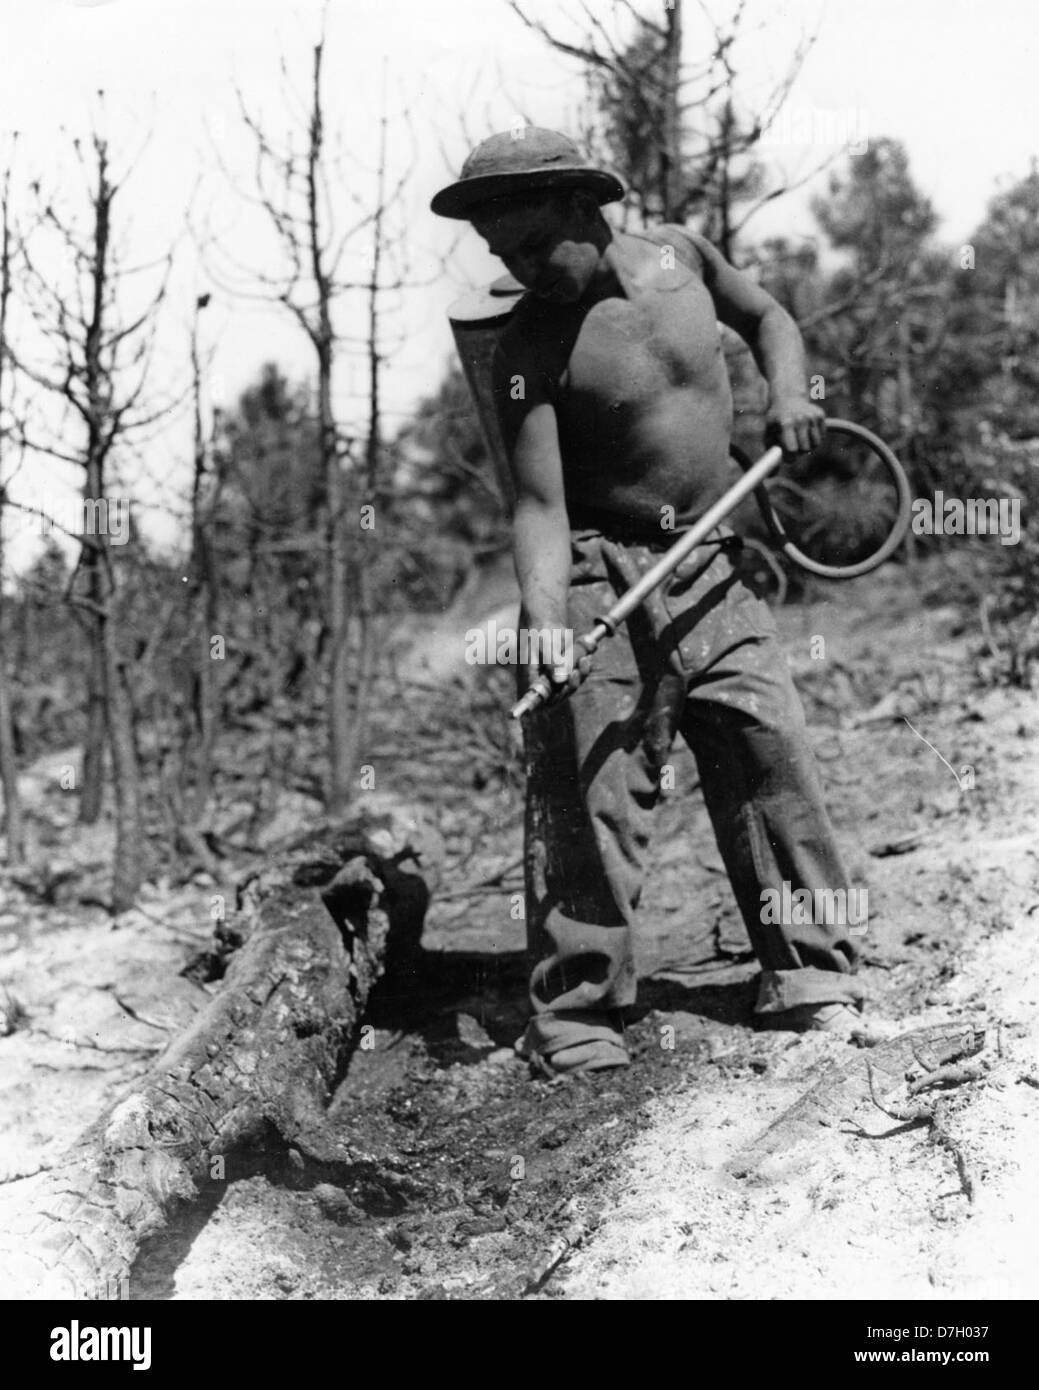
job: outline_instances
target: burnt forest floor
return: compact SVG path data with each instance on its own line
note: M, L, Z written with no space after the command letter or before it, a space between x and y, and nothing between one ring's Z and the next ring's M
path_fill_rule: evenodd
M134 1269L130 1297L192 1299L1037 1297L1039 1220L1029 1186L1039 1135L1039 951L1039 712L1034 693L980 682L977 628L949 598L951 570L938 561L816 591L814 600L778 612L785 647L802 694L832 816L855 883L870 890L864 969L873 1015L900 1031L955 1019L988 1025L990 1070L941 1096L936 1124L900 1122L868 1104L828 1122L809 1156L747 1178L732 1175L730 1160L826 1072L862 1051L829 1036L758 1032L751 1017L755 971L686 752L675 749L676 788L662 802L642 910L639 1001L630 1018L631 1068L548 1083L531 1080L510 1049L524 1018L523 924L512 907L520 887L521 797L507 729L471 720L458 690L427 691L421 724L396 737L388 716L372 758L386 792L423 808L442 838L446 862L413 974L379 984L365 1034L327 1117L351 1159L323 1172L281 1148L228 1162L201 1204ZM225 874L162 879L121 919L62 891L60 871L44 886L0 878L0 1000L12 1026L0 1042L0 1180L43 1167L132 1080L205 1001L208 989L179 975L187 959L210 941L212 897L229 891L235 863ZM107 827L85 834L54 790L58 752L29 775L35 807L47 806L44 840L78 883L103 856ZM290 802L280 810L286 828L307 808ZM906 720L970 783L964 787Z

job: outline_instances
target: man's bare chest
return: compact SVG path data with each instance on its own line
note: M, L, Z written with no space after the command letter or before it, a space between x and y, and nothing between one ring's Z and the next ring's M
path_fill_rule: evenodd
M643 288L630 296L611 296L590 307L578 326L565 361L560 361L557 383L562 400L610 403L683 388L709 389L716 379L720 357L720 343L712 299L699 279L689 275L677 283L666 281Z

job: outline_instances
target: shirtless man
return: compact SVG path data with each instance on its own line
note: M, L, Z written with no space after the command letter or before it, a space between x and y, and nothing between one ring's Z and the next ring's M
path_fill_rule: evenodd
M762 971L755 1012L772 1026L856 1032L863 993L853 977L857 943L844 925L762 923L765 889L846 889L847 881L825 810L800 707L767 607L741 584L730 555L733 537L723 526L678 569L600 650L579 693L571 663L544 668L557 695L524 723L528 779L525 859L532 1016L518 1049L542 1072L588 1070L626 1064L622 1012L636 997L632 936L660 771L678 732L692 749L718 844ZM770 387L768 434L792 454L819 441L823 413L807 399L803 345L795 323L772 297L735 269L703 238L672 225L642 236L612 232L599 207L624 193L614 176L585 164L572 142L553 132L530 128L489 138L469 156L460 179L432 200L439 214L469 220L528 293L501 336L495 367L497 409L517 491L512 533L526 627L584 632L728 486L732 401L717 320L744 337Z

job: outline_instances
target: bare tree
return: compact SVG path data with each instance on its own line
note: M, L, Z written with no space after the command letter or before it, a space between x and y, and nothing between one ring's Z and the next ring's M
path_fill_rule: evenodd
M213 531L223 480L221 470L213 467L212 432L205 419L205 377L213 354L202 350L199 318L210 302L209 293L195 296L189 336L192 421L192 475L188 522L190 541L181 611L184 616L186 651L178 666L185 676L177 705L177 734L166 747L161 778L174 844L209 869L213 859L204 837L213 791L213 761L216 715L213 642L220 638L218 554Z
M385 243L387 156L387 119L384 94L379 130L379 150L376 177L376 196L371 225L371 276L365 288L366 308L367 425L365 435L363 479L363 495L374 505L380 480L380 465L383 449L381 395L382 354L380 317L381 275L386 249ZM359 672L354 719L355 739L360 740L366 727L369 701L375 672L376 637L371 586L371 568L362 553L356 568L359 630Z
M7 389L8 329L8 308L13 284L13 236L10 195L11 163L7 163L0 185L0 779L4 800L4 824L9 862L18 863L24 859L24 827L17 779L11 699L8 681L4 605L4 515L6 500L4 472L6 448L9 432L5 418L5 393Z
M198 742L198 764L195 782L195 801L193 821L197 821L211 792L212 774L213 716L211 681L212 664L209 643L217 628L216 608L217 588L213 547L208 525L215 499L206 495L208 469L208 436L203 417L202 361L199 342L199 314L209 303L209 295L197 297L192 325L190 352L192 377L193 459L191 506L191 554L189 564L190 585L196 624L192 636L193 660L191 709Z
M814 40L805 38L792 54L786 70L753 111L745 111L738 97L734 51L745 21L745 0L740 1L725 22L715 19L705 4L699 4L709 35L705 59L693 64L684 60L683 0L667 0L661 13L638 8L631 0L619 0L612 8L620 23L611 27L583 0L577 0L580 17L568 16L575 27L572 38L531 17L518 0L507 0L514 13L556 51L582 65L589 83L592 111L585 136L589 143L602 146L629 186L627 203L641 221L658 220L683 223L697 216L704 232L730 259L737 236L757 209L797 185L781 181L770 187L754 149L778 116Z
M170 411L170 400L151 408L146 401L157 316L165 296L172 251L149 267L128 267L115 222L114 205L134 166L117 173L107 139L97 128L85 143L75 138L71 145L84 180L87 215L66 212L34 185L42 225L52 232L49 260L26 259L27 303L48 354L43 363L20 352L16 365L62 409L61 436L25 441L45 454L83 469L83 521L79 556L66 596L86 631L91 657L81 811L83 819L93 819L100 811L104 748L110 752L115 803L116 836L111 903L116 913L132 905L145 872L141 790L127 654L121 642L119 586L112 554L113 518L130 539L128 499L112 494L112 472L119 450ZM156 284L129 314L121 308L130 279L146 268L156 272ZM79 429L80 445L65 446L68 421Z
M345 166L341 137L329 138L322 87L325 40L324 29L312 52L311 78L302 134L277 144L239 93L240 110L256 147L256 193L248 196L267 214L285 260L286 272L280 276L250 269L243 284L241 265L235 264L236 278L227 275L226 261L215 277L234 294L252 294L279 304L293 315L313 347L316 359L320 457L325 490L325 649L328 662L327 694L329 758L326 804L333 814L340 814L352 799L374 672L375 640L370 577L364 556L365 532L352 504L375 504L382 453L380 381L386 355L381 338L382 299L389 292L403 288L402 275L386 273L389 213L399 206L410 168L391 184L387 172L385 109L381 121L373 207L353 191L357 172ZM345 348L360 345L365 353L368 379L366 420L348 429L338 420L332 394L336 369ZM351 295L362 295L362 333L349 338L336 324L341 303ZM367 242L367 272L362 279L345 271L347 255L356 251ZM287 106L299 109L283 63L283 88Z

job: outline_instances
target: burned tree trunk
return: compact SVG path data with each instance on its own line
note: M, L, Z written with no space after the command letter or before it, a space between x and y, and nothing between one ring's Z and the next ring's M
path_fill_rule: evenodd
M197 827L208 823L213 786L214 700L212 642L218 635L216 567L212 531L221 486L210 465L206 429L203 423L203 365L199 347L199 315L209 302L208 294L197 299L190 345L192 380L194 462L191 498L191 549L189 561L189 688L182 714L179 834L201 840Z
M402 866L416 851L401 841L399 826L375 831L357 822L331 830L241 885L236 915L220 926L213 961L229 959L221 990L143 1078L83 1136L55 1168L8 1187L3 1195L11 1210L0 1218L0 1298L101 1298L127 1278L143 1242L162 1233L177 1208L198 1198L201 1189L239 1153L275 1142L322 1150L321 1118L351 1053L370 990L384 970L390 937L403 952L416 945L430 891L419 872Z
M388 292L405 289L402 273L387 278L384 259L390 250L402 251L407 236L387 233L387 218L403 212L407 169L394 181L388 176L386 103L384 99L375 176L375 203L358 219L354 207L335 190L351 190L357 180L341 159L342 133L328 135L324 91L325 26L313 48L308 108L301 116L302 129L282 142L271 135L238 94L243 120L256 146L256 192L248 196L266 210L284 257L283 271L263 276L238 266L259 285L260 297L289 310L309 339L317 361L318 454L324 481L324 599L322 648L327 658L328 773L324 801L328 815L342 815L356 789L372 696L377 640L364 534L375 520L356 515L375 502L376 471L382 455L379 390L386 359L380 328L381 303ZM367 442L363 474L352 454L353 429L348 429L338 413L331 388L344 347L350 340L336 323L348 295L364 290L369 310L366 343L369 376ZM371 271L361 282L345 272L344 258L356 237L369 227L372 235ZM358 497L357 483L363 481L368 492ZM296 101L286 81L290 107Z
M115 913L132 906L144 876L146 856L133 703L121 640L126 614L111 547L132 539L133 531L117 541L110 537L110 507L124 508L129 499L108 497L113 467L129 442L163 418L176 402L145 404L156 334L172 263L172 254L131 268L122 261L120 226L113 211L126 180L115 176L108 139L96 129L87 142L72 141L88 190L85 208L65 214L65 198L51 198L36 180L30 188L37 221L55 240L45 268L24 251L23 299L41 340L49 344L49 365L16 358L19 371L62 408L55 421L74 420L82 436L69 451L60 426L46 428L32 449L83 469L81 559L65 597L84 622L90 655L86 738L80 820L96 821L101 813L105 749L110 756L116 827L112 904ZM143 298L136 292L133 313L122 310L129 277L136 278L146 267L160 278L154 293Z
M105 707L99 653L93 645L90 651L90 662L87 677L86 712L86 728L83 747L82 780L79 804L79 820L81 824L94 825L100 820L103 802L106 737Z
M9 863L20 864L24 859L24 830L15 756L12 710L8 682L3 605L4 560L3 549L4 510L7 500L2 473L0 471L0 787L3 793L4 815L3 820ZM0 186L0 466L4 461L2 457L6 440L4 413L6 402L4 375L7 353L7 310L13 282L12 265L12 234L10 214L10 165Z
M100 678L100 692L111 762L115 802L116 839L112 883L112 910L117 913L132 907L144 876L144 844L141 817L140 774L136 754L133 724L133 708L119 653L117 599L106 508L88 547L83 536L88 582L92 662ZM111 208L117 189L110 181L107 146L98 141L97 183L94 198L95 223L91 272L93 296L92 313L84 337L83 383L86 399L83 415L88 431L84 467L84 533L91 506L105 501L106 466L118 426L111 413L111 368L104 363L106 318L111 270Z
M3 792L3 822L9 864L19 865L25 861L25 838L17 776L17 765L14 748L13 727L2 643L0 643L0 786Z
M144 877L145 845L142 821L140 773L135 736L133 702L125 668L117 648L117 639L112 620L107 616L97 619L103 661L106 715L115 797L116 843L112 877L111 906L115 914L132 908Z
M3 825L6 841L7 857L10 864L22 864L25 856L25 837L15 752L13 719L7 667L7 657L5 639L2 585L3 581L2 538L0 533L0 788L3 794ZM3 523L4 491L0 485L0 529Z

